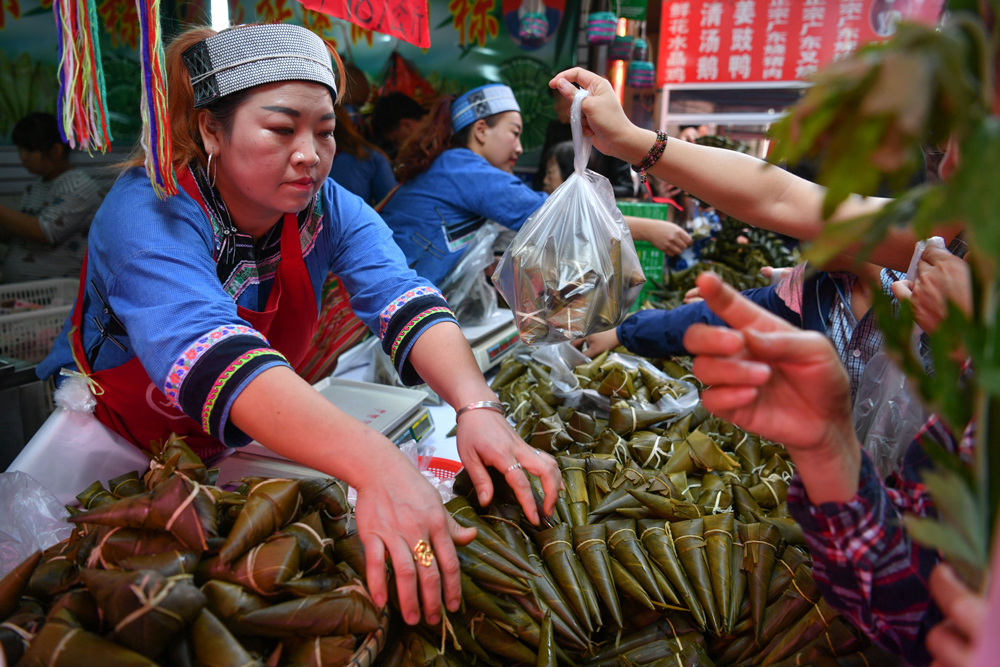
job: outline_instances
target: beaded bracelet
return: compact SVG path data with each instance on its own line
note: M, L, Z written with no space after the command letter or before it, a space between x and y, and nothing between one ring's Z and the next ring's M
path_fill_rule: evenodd
M656 141L642 160L637 165L632 165L632 169L639 173L640 177L640 183L644 185L647 181L646 171L656 163L664 151L668 139L668 135L661 131L657 131Z

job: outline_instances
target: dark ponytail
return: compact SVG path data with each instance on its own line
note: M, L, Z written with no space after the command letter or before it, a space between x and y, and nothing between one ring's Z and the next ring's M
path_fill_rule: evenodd
M403 183L414 178L428 170L433 162L448 148L468 147L475 123L470 124L458 132L453 134L451 120L451 105L455 98L451 96L445 96L437 100L431 111L401 148L397 157L396 175L399 182ZM499 122L501 114L495 114L484 119L488 127L494 127Z

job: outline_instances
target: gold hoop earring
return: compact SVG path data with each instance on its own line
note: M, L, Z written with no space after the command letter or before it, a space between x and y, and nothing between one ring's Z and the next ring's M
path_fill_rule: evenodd
M216 161L216 171L214 176L212 176L211 171L212 161L214 152L210 152L207 164L206 173L210 181L209 183L210 187L214 189L216 181L218 168L218 161Z

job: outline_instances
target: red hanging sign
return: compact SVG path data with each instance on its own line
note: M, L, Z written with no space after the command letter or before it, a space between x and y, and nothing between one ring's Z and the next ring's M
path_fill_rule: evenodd
M657 75L658 85L708 83L779 82L805 79L824 65L844 57L864 44L886 39L894 33L896 24L903 20L935 23L945 0L663 0Z
M431 46L428 19L428 0L300 0L301 4L309 9L348 21L366 30L371 30L392 36L419 47L427 49Z

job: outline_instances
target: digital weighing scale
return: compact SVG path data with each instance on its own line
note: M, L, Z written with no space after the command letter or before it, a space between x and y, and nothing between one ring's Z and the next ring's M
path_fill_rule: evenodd
M326 378L312 386L322 395L348 415L378 431L399 446L412 439L421 442L434 430L434 424L427 409L421 405L427 394L421 391L337 378ZM261 476L308 477L320 474L272 451L254 441L220 462L220 483L247 476Z
M511 310L501 307L494 316L475 326L463 326L462 330L468 341L481 371L485 373L490 369L498 365L503 359L519 342L518 332L513 320L513 314Z

